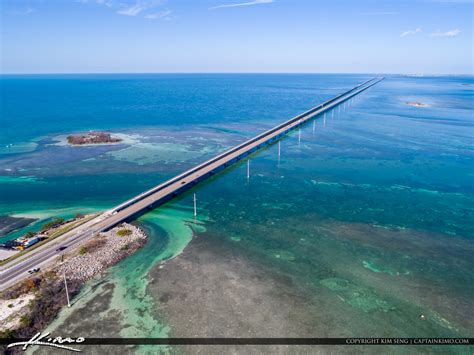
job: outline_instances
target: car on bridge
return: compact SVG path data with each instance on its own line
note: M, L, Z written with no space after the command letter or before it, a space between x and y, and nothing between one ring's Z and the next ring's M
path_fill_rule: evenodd
M33 268L35 269L28 270L29 275L30 274L33 274L39 272L40 270L40 268Z

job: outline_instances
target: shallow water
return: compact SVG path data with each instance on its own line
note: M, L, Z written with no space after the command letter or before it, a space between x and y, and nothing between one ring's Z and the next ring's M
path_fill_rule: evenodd
M472 273L474 266L474 192L472 184L474 172L472 87L461 84L474 81L472 77L411 78L392 76L348 104L335 109L282 140L280 158L275 144L251 156L251 179L246 179L246 162L235 165L172 202L139 219L151 235L147 246L113 268L105 279L92 281L74 307L82 307L109 292L106 285L114 285L109 301L102 303L105 315L116 314L119 326L106 335L154 336L172 334L177 326L160 314L160 295L148 287L149 277L163 266L162 261L178 256L194 236L220 241L230 248L236 248L267 269L269 274L288 276L301 292L314 295L307 307L313 309L318 302L329 306L319 310L323 319L335 321L324 330L324 323L314 325L327 336L468 336L474 331L474 279ZM2 145L16 135L23 144L35 143L34 151L19 153L2 149L0 158L4 176L0 183L0 214L50 216L105 209L252 135L318 103L363 80L366 76L320 75L200 75L194 76L136 76L3 79L17 94L37 90L41 83L50 87L42 95L60 95L58 86L64 85L78 111L66 109L68 101L48 100L49 106L33 98L35 110L19 107L11 92L5 96L8 129L1 135ZM104 147L73 148L56 144L54 138L75 130L110 129L136 138L126 144ZM48 117L48 109L55 117L35 132L19 127L13 118L29 120ZM73 315L63 314L53 327L67 326L74 329ZM199 224L192 221L192 192L198 195ZM418 108L406 105L410 100L427 103L430 107ZM97 98L92 94L99 88L112 94ZM82 94L88 101L84 108L78 101Z
M52 217L51 213L45 214L45 209L63 217L71 217L70 208L82 213L111 207L202 161L254 134L258 130L269 127L366 79L364 75L333 76L321 75L230 75L125 75L1 76L0 155L0 215L35 213L40 220L35 225L4 237L0 237L0 242L16 237L32 229L37 230L46 219ZM66 135L89 130L109 130L123 138L123 144L104 146L71 147L64 143Z

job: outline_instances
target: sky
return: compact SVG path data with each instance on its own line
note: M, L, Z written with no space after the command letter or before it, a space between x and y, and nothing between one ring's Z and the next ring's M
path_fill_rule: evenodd
M1 20L0 24L1 74L50 73L138 73L199 72L372 73L437 74L474 74L473 24L474 1L464 0L376 0L116 0L0 0Z

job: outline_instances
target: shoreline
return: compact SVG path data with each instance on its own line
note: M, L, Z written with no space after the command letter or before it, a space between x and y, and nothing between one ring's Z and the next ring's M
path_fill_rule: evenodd
M12 239L10 239L0 244L0 255L7 255L5 259L0 259L0 267L2 267L16 259L20 259L27 258L29 254L34 250L41 247L46 244L51 242L57 238L62 236L74 228L86 223L97 216L97 214L90 214L84 215L80 214L76 214L73 218L65 219L61 217L52 217L46 220L44 224L37 231L31 230ZM19 249L15 247L4 245L16 241L23 238L34 238L36 237L41 238L36 242L27 247Z
M11 287L0 294L0 338L22 337L27 338L42 330L56 318L62 308L68 304L64 285L64 274L66 277L69 296L72 302L86 282L107 272L109 268L141 248L146 244L148 237L141 228L127 223L123 223L87 242L73 249L65 251L54 264L22 282Z
M68 147L72 148L77 147L104 147L102 146L133 145L139 143L143 137L139 134L131 133L116 132L112 134L114 138L120 139L120 141L114 142L89 143L79 144L72 144L68 142L68 136L71 136L71 134L61 134L47 137L54 142L46 145L53 146ZM73 135L83 134L81 132L72 134Z
M87 282L75 299L71 308L63 308L58 316L44 330L56 335L80 335L86 337L134 337L141 336L159 338L169 338L170 326L167 320L155 312L157 304L153 296L147 292L149 284L152 280L149 275L152 269L161 268L169 262L179 259L185 246L194 239L193 235L198 232L205 231L202 221L206 220L202 214L197 222L191 219L188 211L181 208L165 207L158 212L152 211L145 217L139 219L139 225L149 237L146 247L139 250L111 268L100 278L94 278ZM113 353L117 347L102 345L97 348L106 353ZM131 346L140 353L142 346ZM34 353L46 354L40 349Z
M0 238L6 237L11 233L17 231L26 227L38 220L34 218L32 218L15 216L13 215L4 214L0 216Z
M67 136L67 140L68 144L75 146L88 145L102 144L119 143L123 140L117 137L113 136L110 132L96 131L90 131L84 134L72 134Z

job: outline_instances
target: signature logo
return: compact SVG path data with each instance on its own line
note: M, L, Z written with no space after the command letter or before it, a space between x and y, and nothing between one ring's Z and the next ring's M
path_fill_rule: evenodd
M21 350L26 350L30 346L36 345L41 346L49 346L61 349L77 352L81 352L81 350L72 347L64 344L79 344L84 342L85 338L81 337L75 338L66 337L68 338L56 337L54 338L49 336L50 334L49 332L42 334L39 332L29 340L25 342L18 342L7 345L7 348L11 348L19 346L23 346Z

